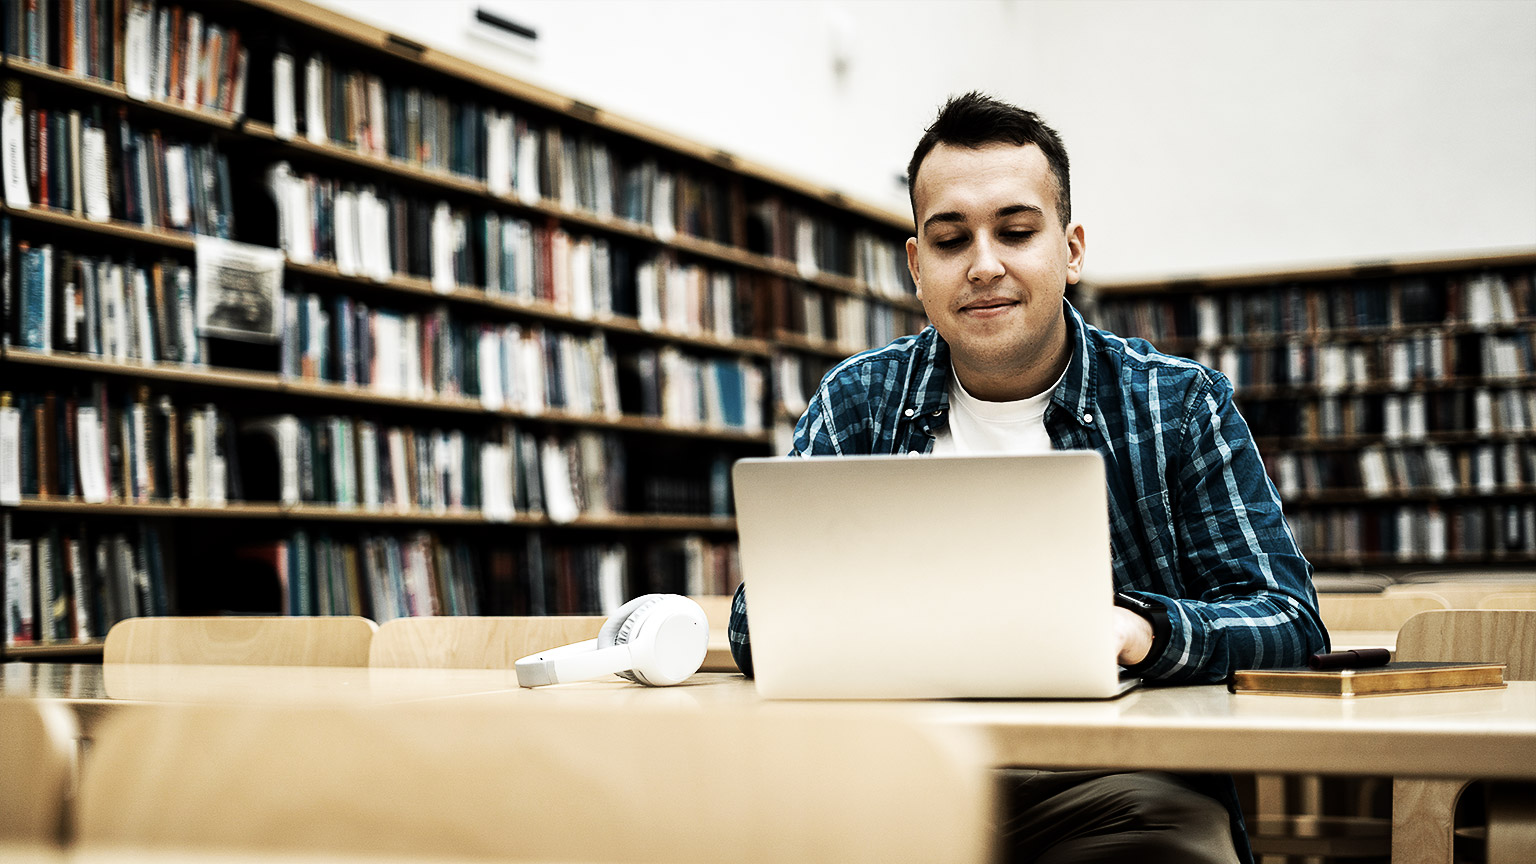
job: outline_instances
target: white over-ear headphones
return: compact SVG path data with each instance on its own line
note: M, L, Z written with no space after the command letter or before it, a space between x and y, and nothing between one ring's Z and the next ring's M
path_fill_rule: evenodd
M596 639L559 647L514 661L520 687L572 682L614 674L642 684L660 686L678 684L699 670L707 653L708 625L703 609L693 600L677 594L647 594L629 601L605 622Z

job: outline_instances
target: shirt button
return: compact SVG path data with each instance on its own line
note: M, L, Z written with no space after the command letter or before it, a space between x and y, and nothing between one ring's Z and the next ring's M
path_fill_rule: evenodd
M914 416L915 412L914 409L909 408L905 410L904 415L909 418Z
M907 453L907 456L912 457L920 456L922 455L921 451L912 450Z
M1093 420L1093 415L1090 413L1085 413L1082 419L1085 424L1092 424Z
M940 410L936 410L932 412L932 416L937 417L942 415L943 412L941 408Z

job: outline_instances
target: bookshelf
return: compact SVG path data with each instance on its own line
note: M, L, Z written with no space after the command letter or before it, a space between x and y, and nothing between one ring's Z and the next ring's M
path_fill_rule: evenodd
M1468 569L1531 569L1536 563L1536 351L1536 248L1479 255L1335 265L1205 278L1110 282L1092 286L1091 321L1120 334L1148 339L1159 349L1195 359L1226 372L1303 550L1318 569L1399 573L1452 567Z
M910 221L776 171L527 84L307 3L270 0L40 4L4 0L4 96L5 341L0 370L5 406L0 483L7 555L2 658L100 655L100 635L121 616L225 611L364 615L592 613L641 592L727 593L738 579L728 481L731 461L776 452L817 379L836 360L924 325L903 261ZM282 252L281 292L268 308L276 338L249 342L212 335L198 319L209 236Z

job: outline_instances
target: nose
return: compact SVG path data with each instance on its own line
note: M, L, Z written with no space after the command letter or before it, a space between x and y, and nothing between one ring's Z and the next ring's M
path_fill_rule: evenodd
M1001 260L996 253L994 245L988 238L978 237L972 245L973 257L968 270L967 276L970 282L980 285L986 285L1001 277L1004 271Z

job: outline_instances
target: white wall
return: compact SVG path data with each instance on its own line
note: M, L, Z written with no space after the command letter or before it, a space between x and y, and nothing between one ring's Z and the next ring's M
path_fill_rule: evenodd
M1074 213L1088 227L1088 275L1100 280L1146 275L1177 275L1536 246L1536 3L1531 0L1322 0L1021 2L1017 0L647 0L318 0L343 12L559 92L901 212L907 205L900 178L918 136L946 95L976 88L1037 111L1062 133L1073 157ZM538 29L537 49L530 56L470 34L477 5Z

